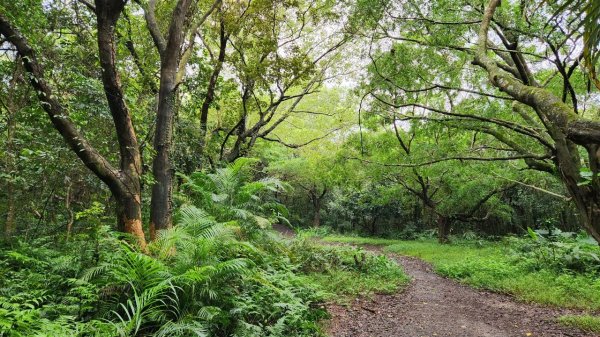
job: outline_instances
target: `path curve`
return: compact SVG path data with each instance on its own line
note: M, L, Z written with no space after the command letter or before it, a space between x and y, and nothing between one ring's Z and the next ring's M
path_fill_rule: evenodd
M554 322L557 317L570 312L566 310L561 310L517 302L509 296L474 289L437 275L429 264L416 258L394 255L390 255L397 260L412 279L411 284L402 292L391 295L376 295L371 299L357 299L348 307L329 305L328 309L333 316L327 328L330 337L515 337L520 336L543 337L591 337L597 335L563 327ZM381 252L377 247L364 247L370 251Z

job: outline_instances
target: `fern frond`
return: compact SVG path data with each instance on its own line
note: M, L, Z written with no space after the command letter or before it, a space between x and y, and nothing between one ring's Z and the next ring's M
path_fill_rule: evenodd
M156 337L177 337L181 336L184 337L192 336L203 337L207 336L206 330L203 325L199 322L195 321L189 322L168 322L161 326L161 328L153 335Z

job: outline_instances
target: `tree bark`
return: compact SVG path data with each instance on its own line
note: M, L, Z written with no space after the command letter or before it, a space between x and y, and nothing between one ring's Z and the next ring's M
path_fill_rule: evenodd
M440 244L444 244L449 243L450 224L449 219L448 217L438 215L437 221L438 229L438 241Z
M16 233L15 212L14 184L12 182L12 181L8 181L6 186L7 198L7 210L5 226L4 231L4 235L7 239L11 237Z
M316 185L315 185L309 190L309 194L312 201L314 214L313 219L313 227L320 227L321 223L321 216L320 212L322 207L322 201L328 190L327 187L324 187L322 192L319 195Z
M72 227L74 222L74 214L71 208L72 190L72 183L70 178L66 176L64 181L67 186L66 188L65 199L65 208L67 211L68 217L66 227L66 240L68 241L70 237L72 231Z
M313 224L314 227L320 227L321 223L321 216L320 212L321 208L320 202L317 202L314 207L314 211Z
M116 210L118 221L120 231L127 233L139 240L144 237L144 234L142 224L142 209L140 199L137 200L127 195L125 196L117 197L117 208ZM142 247L145 250L145 241Z
M156 239L156 231L171 228L172 202L171 198L173 185L173 173L170 158L172 146L173 117L176 109L177 87L177 76L184 37L184 25L193 0L179 0L174 10L165 48L160 54L161 63L159 95L158 100L157 119L154 138L154 149L156 153L153 163L153 172L155 183L152 188L150 234L151 239Z
M16 119L16 115L19 109L26 104L22 96L18 101L17 85L23 81L22 73L23 69L18 59L15 63L15 68L9 84L6 103L7 123L6 154L6 164L5 169L9 176L6 183L7 205L6 219L4 230L4 234L6 238L12 237L16 232L16 203L15 192L14 175L17 170L16 160L17 156L17 150L15 146Z
M575 203L582 226L596 241L600 243L600 202L599 197L600 193L596 192L591 188L583 189L579 185L567 182L567 188Z
M6 172L8 172L10 176L7 180L6 186L7 200L7 209L5 226L4 231L4 235L7 239L11 237L16 233L15 212L15 192L13 180L13 175L16 169L15 160L14 136L16 125L15 112L11 103L12 99L13 98L9 97L8 110L6 149Z

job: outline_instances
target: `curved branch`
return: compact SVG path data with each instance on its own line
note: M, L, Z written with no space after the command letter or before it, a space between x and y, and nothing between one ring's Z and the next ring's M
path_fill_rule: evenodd
M530 158L540 160L548 159L552 158L548 155L514 155L516 156L504 157L484 157L462 156L450 157L438 159L420 163L410 164L395 164L381 163L367 160L355 157L345 157L345 159L352 160L357 160L365 163L374 164L381 166L390 167L402 167L413 168L427 166L443 162L450 161L482 161L486 162L493 161L508 161L525 159Z
M118 170L111 165L82 135L78 130L65 109L57 99L52 90L46 82L43 68L37 59L36 53L30 45L28 41L8 20L1 12L0 15L0 32L11 44L15 46L23 62L25 69L29 75L29 81L31 85L35 90L42 107L45 110L54 126L58 131L68 145L89 169L108 185L115 187L121 185L118 176Z
M259 138L261 138L267 141L280 143L281 144L289 148L299 148L310 144L316 141L326 138L333 133L341 129L337 128L332 130L321 136L312 139L306 142L298 144L293 144L287 143L283 141L278 137L276 138L270 138L266 136L259 136Z

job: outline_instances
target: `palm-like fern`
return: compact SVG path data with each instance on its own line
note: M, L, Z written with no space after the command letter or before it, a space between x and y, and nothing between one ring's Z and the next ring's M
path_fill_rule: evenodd
M204 308L212 308L211 303L219 300L223 286L234 278L249 272L251 263L242 258L229 258L218 249L229 241L234 241L229 224L217 222L205 212L193 206L185 206L180 209L179 224L173 228L159 233L158 239L149 246L149 250L154 256L145 255L124 244L111 260L101 263L98 267L88 270L84 278L100 285L108 303L114 303L105 313L114 323L116 329L121 336L153 335L158 336L204 336L203 317L209 318Z
M211 173L197 172L189 176L182 176L185 182L182 186L189 193L193 202L203 208L220 221L239 221L243 225L252 225L262 228L266 228L275 221L284 221L287 214L286 208L275 200L275 195L286 190L289 186L276 178L266 177L256 180L252 180L257 173L253 171L258 160L246 158L241 158L232 163Z

